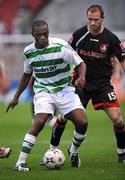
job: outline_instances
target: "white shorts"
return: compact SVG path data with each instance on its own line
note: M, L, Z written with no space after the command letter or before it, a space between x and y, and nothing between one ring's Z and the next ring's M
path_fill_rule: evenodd
M34 95L34 109L35 115L39 113L46 113L54 115L55 112L59 112L62 116L64 116L73 110L78 109L83 109L84 111L84 108L77 94L75 94L74 89L73 87L66 87L68 88L64 88L63 90L56 93L40 92Z

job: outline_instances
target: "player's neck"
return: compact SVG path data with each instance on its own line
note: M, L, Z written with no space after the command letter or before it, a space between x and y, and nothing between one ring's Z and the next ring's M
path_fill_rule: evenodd
M36 43L35 42L35 46L37 49L44 50L47 46L48 48L48 42L44 47L39 45Z
M103 24L98 30L94 31L92 31L92 30L88 25L88 30L91 34L95 36L99 34L101 34L104 29L104 28Z

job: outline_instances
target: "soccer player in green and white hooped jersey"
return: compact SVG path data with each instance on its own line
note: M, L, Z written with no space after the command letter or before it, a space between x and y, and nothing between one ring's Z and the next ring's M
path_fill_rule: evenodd
M63 130L63 126L65 126L65 124L66 118L64 121L63 117L61 117L59 113L55 113L55 115L50 117L49 118L46 123L48 125L51 127L55 128L56 126L60 126L60 132L62 128ZM68 42L60 38L54 37L50 37L48 38L49 40L49 44L56 44L64 46L68 48L72 51L74 51L73 49ZM31 91L32 94L34 94L33 91L34 93L33 88L33 86L35 78L32 76L32 78L30 80L29 87ZM74 66L73 64L70 64L70 69L72 73ZM33 101L31 106L32 110L32 114L34 115ZM34 122L34 118L33 116L33 120ZM54 144L52 147L54 148Z
M19 156L15 169L18 171L28 171L31 169L26 166L26 161L27 157L36 141L36 138L40 132L43 128L48 118L53 115L55 111L59 112L63 116L68 119L71 120L75 128L73 134L73 141L68 150L71 161L72 168L73 167L79 168L80 164L80 159L78 153L78 149L86 136L87 126L88 125L87 118L85 111L78 96L75 93L75 88L70 84L71 80L70 68L69 64L73 63L78 70L78 78L75 82L77 87L82 88L85 83L85 79L86 67L82 59L74 52L70 50L64 46L57 44L49 44L48 35L49 37L49 31L48 24L42 20L38 20L33 23L32 28L32 34L35 40L35 42L26 47L24 51L24 72L20 81L19 86L13 98L10 102L6 110L7 113L10 108L14 108L18 104L20 96L24 90L27 86L33 73L35 78L34 89L34 106L35 120L32 126L26 134L22 145L22 149Z

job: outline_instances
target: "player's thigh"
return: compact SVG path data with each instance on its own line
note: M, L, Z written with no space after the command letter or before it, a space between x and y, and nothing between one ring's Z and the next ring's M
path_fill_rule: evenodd
M74 109L74 110L67 114L65 117L70 120L76 125L79 123L82 124L86 124L88 122L87 117L85 110L81 109Z
M64 116L72 111L76 109L81 109L83 110L84 108L82 104L78 95L73 92L75 91L69 91L65 92L62 92L61 98L56 97L57 109L58 113L59 111L61 115Z
M35 116L37 114L43 113L47 113L48 115L48 112L53 115L54 113L53 101L51 97L51 94L45 92L41 92L36 94L35 93L33 102L34 104L34 112Z

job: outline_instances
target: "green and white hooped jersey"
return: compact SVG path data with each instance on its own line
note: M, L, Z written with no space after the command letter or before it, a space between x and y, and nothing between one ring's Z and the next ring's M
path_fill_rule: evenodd
M62 45L68 48L73 51L74 51L74 50L68 42L60 38L54 37L49 37L49 42L50 44L54 43ZM71 72L73 71L74 67L74 65L72 64L70 64Z
M70 85L71 79L70 65L68 64L74 64L75 66L79 65L83 61L75 52L64 46L59 44L53 43L50 44L46 47L42 49L38 49L35 47L35 43L32 43L24 49L24 71L27 75L28 74L33 72L34 74L35 79L34 86L34 92L36 93L42 91L53 92L57 92Z

